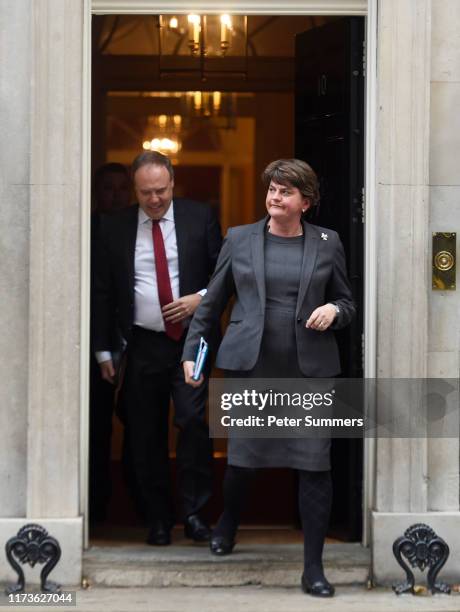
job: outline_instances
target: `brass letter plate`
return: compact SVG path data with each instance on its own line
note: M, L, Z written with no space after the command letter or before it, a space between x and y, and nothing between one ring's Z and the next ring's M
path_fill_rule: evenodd
M456 232L434 232L432 240L432 251L433 255L432 266L432 290L456 290Z

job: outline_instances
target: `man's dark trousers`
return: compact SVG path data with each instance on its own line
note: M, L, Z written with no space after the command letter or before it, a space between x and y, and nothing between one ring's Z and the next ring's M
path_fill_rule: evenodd
M149 519L153 521L158 519L171 525L175 522L172 499L168 445L169 403L171 396L174 404L174 423L178 430L176 457L176 470L184 517L198 512L208 500L211 494L212 466L212 446L204 415L207 384L195 389L185 383L180 357L183 349L183 340L176 342L162 332L156 332L134 327L132 339L128 349L126 373L123 396L124 416L135 477L148 513Z

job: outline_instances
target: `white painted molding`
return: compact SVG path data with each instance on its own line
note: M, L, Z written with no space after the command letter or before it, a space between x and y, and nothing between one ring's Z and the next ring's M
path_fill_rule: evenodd
M376 158L377 106L377 69L378 15L377 0L369 0L366 24L366 81L365 120L365 218L364 253L364 374L365 378L376 378L377 332L377 246L378 242L377 221ZM367 436L364 440L363 480L363 545L368 546L371 539L371 513L374 507L375 495L376 461L376 447L374 438ZM366 394L370 401L374 398Z
M240 0L208 0L204 2L197 0L181 0L173 2L165 0L92 0L91 9L94 14L178 14L192 12L207 14L226 12L237 14L255 15L259 14L280 15L367 15L367 0L290 0L286 2L279 2L279 0L252 0L248 1Z
M81 221L80 207L81 167L82 54L83 6L79 0L48 0L31 4L31 94L30 198L29 319L27 489L27 517L60 518L75 518L79 515L80 411L80 377L81 349L79 345L81 320L80 307L81 257L79 240Z
M89 383L90 327L90 282L91 190L91 64L92 60L91 49L91 0L84 0L82 53L82 119L81 142L82 155L81 162L81 282L80 295L81 299L80 322L80 472L80 487L79 504L80 514L84 517L83 530L84 547L88 548L89 506Z
M431 289L427 252L429 220L429 165L431 14L431 0L388 0L379 3L378 28L379 51L378 56L379 86L377 99L378 107L378 148L376 181L380 206L376 209L379 220L377 300L379 306L378 331L377 373L379 378L426 378L428 361L428 299ZM410 438L378 438L375 443L377 452L375 509L379 512L424 512L428 510L428 489L431 479L428 469L428 437ZM397 401L420 406L420 393L414 389ZM377 415L387 407L377 402Z

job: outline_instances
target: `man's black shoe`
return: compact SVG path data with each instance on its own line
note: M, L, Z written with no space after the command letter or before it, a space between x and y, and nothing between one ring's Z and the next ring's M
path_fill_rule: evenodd
M209 541L211 536L211 532L209 528L196 513L187 517L184 522L184 533L186 537L195 541L196 542L205 542Z
M160 546L169 545L171 542L171 537L170 533L171 529L168 523L161 520L157 520L152 523L146 542L146 543L150 545L156 545Z
M224 536L212 536L210 543L210 549L212 554L219 556L229 555L233 550L235 544L235 540L230 540Z
M334 587L328 582L326 578L310 583L307 579L304 574L302 574L301 585L303 592L317 597L331 597L334 595L335 591Z

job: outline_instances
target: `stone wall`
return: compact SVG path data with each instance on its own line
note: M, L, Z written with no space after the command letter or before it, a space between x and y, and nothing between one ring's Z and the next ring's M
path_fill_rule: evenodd
M460 119L458 110L460 106L460 4L454 0L432 0L431 72L430 155L429 187L430 199L430 216L429 220L430 238L432 232L455 231L460 237ZM459 378L460 310L460 284L455 291L431 291L429 300L428 373L430 377ZM459 469L459 451L456 439L442 444L437 440L432 440L430 446L430 463L433 467L433 484L430 502L432 509L458 509L459 497L458 473ZM439 454L450 456L442 471L435 468L441 464Z
M81 573L82 520L79 515L80 433L80 379L81 281L85 273L81 247L82 223L81 195L82 175L83 43L84 0L0 0L0 55L2 59L0 131L0 219L2 223L0 270L2 313L0 320L0 387L2 443L0 447L0 548L25 520L41 522L60 538L65 553L55 577L67 584L78 583ZM434 293L431 289L431 231L459 231L460 211L459 119L460 91L460 10L457 0L379 0L377 177L378 235L378 306L377 371L379 377L459 377L459 292ZM459 536L459 438L448 440L377 440L375 512L373 518L374 573L377 581L385 582L400 574L391 553L390 540L418 519L433 525L450 542ZM460 554L454 549L448 570L460 572ZM4 562L0 561L0 579L10 576Z
M377 139L377 158L379 235L378 314L378 377L386 378L458 377L458 292L433 292L431 288L431 231L457 231L460 208L454 197L459 194L460 172L458 164L460 135L457 113L460 91L458 80L460 72L460 10L455 2L439 0L382 0L379 4L378 94L379 124ZM457 430L452 438L377 439L375 511L373 515L373 570L376 583L388 583L401 575L391 550L392 541L417 521L428 523L451 545L451 557L444 571L446 576L456 577L460 570L460 552L455 545L460 524L459 501L459 441ZM420 405L420 398L415 395L408 399L414 407Z
M78 584L81 576L82 522L79 511L80 437L80 359L81 231L83 6L83 0L0 0L0 54L2 58L0 136L2 256L0 260L0 290L2 294L0 384L2 442L0 446L0 548L26 522L39 522L61 541L63 556L54 577L66 584ZM0 579L12 578L4 557L0 562Z
M0 321L0 429L2 436L0 447L0 488L1 494L0 517L26 516L28 364L29 261L30 163L30 84L31 76L30 61L30 0L1 0L0 5L0 52L2 71L0 82L0 224L2 228L0 236L0 291L2 307Z

